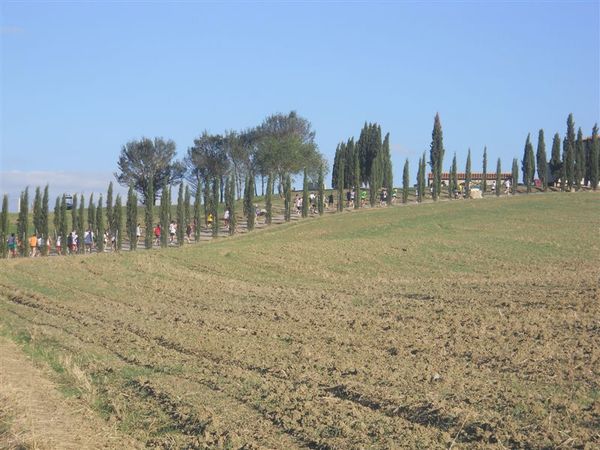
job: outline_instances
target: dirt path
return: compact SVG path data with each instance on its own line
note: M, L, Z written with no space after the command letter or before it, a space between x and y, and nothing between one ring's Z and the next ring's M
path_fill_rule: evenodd
M93 411L76 399L67 399L57 391L56 386L49 378L48 373L34 365L32 361L12 342L0 337L0 449L23 449L28 448L47 449L140 448L139 444L124 436L97 417Z

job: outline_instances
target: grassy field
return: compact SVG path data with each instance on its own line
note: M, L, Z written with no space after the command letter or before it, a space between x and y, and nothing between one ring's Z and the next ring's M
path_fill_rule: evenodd
M0 261L0 333L19 343L24 351L52 367L63 394L84 399L105 419L144 445L165 448L544 448L597 448L600 444L600 309L599 304L600 194L588 193L557 193L416 205L328 215L197 246L171 249L75 257L8 260Z

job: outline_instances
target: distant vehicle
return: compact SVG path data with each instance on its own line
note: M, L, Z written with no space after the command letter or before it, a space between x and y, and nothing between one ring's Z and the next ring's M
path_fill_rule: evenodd
M73 206L73 196L70 194L64 194L66 202L66 208L67 210L71 210Z

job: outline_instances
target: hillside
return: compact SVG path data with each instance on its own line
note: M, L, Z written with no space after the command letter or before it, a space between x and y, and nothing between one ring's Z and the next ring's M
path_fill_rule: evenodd
M146 446L204 448L431 448L500 446L515 448L598 445L600 424L598 338L598 274L600 195L589 192L577 194L546 194L417 205L327 215L200 245L170 249L72 257L6 260L0 262L0 333L20 344L24 351L53 368L62 391L91 405L102 417Z

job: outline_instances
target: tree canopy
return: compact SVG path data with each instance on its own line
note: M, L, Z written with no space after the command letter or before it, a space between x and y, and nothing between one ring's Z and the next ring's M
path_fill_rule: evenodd
M165 183L169 185L180 180L184 174L185 168L183 164L175 160L176 148L174 141L157 137L152 140L144 137L140 141L134 140L127 143L122 147L118 162L119 171L115 173L116 180L123 186L133 186L134 190L142 195L143 204L148 204L149 183L153 184L154 197L151 201L153 205L157 194Z

